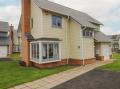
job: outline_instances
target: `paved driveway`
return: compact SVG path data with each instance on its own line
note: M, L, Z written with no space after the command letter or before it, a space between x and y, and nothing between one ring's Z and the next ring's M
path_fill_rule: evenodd
M115 72L107 71L98 69L94 69L96 70L93 70L84 74L73 79L60 85L53 88L51 89L120 89L120 72Z

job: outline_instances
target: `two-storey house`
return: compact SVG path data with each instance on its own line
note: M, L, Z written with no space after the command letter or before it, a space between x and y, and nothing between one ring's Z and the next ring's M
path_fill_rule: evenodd
M21 52L22 58L22 62L28 66L32 65L39 68L50 67L68 64L83 65L93 63L98 59L99 60L107 60L111 59L111 49L110 45L111 41L110 40L106 35L101 32L100 31L100 26L103 24L98 21L87 14L58 4L51 2L47 0L22 0L22 6L21 27L22 31L21 29L22 48Z

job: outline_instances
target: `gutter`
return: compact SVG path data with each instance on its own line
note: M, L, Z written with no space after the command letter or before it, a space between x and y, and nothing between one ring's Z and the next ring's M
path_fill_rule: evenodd
M84 43L83 32L86 28L85 26L82 30L81 39L81 46L82 50L81 48L82 59L83 61L82 60L82 65L85 66L85 62L84 55Z
M70 25L69 20L70 18L69 15L67 21L68 19L68 25L66 30L66 45L67 53L66 51L67 55L67 64L69 64L69 55L68 57L69 52L68 39L68 33L67 32L70 31ZM69 31L67 31L67 30L68 30Z

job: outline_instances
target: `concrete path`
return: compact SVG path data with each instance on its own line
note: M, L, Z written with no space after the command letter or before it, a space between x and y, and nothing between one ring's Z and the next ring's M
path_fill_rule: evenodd
M96 63L87 65L86 66L82 66L72 69L66 71L56 74L50 76L40 79L36 80L32 82L25 83L21 85L17 86L13 88L9 88L12 89L49 89L61 84L76 77L81 75L96 68L97 67L107 64L112 62L112 60L110 61L104 61L100 62L102 61L97 61Z

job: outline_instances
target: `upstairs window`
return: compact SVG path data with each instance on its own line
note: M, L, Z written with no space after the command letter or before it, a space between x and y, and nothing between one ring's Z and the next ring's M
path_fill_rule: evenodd
M52 26L54 27L61 28L62 26L62 17L61 16L57 16L53 15L52 18Z
M94 32L95 31L91 30L85 29L87 30L83 30L83 36L86 37L93 37Z

